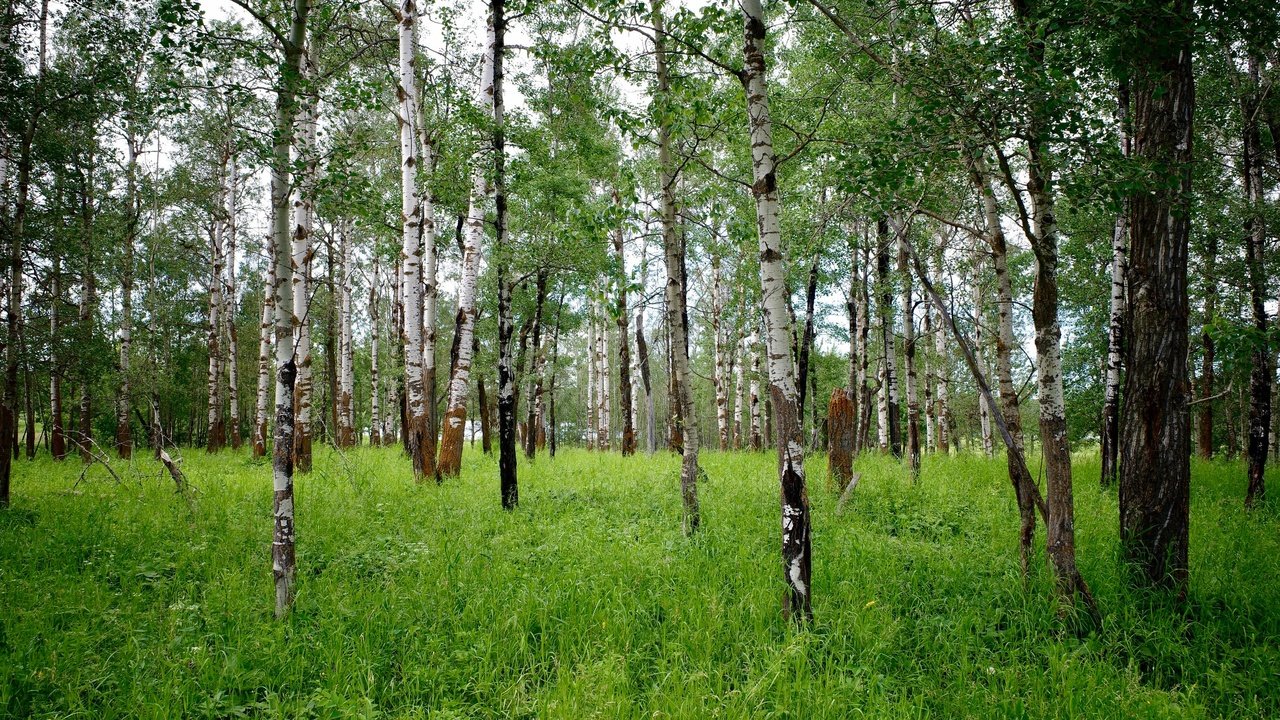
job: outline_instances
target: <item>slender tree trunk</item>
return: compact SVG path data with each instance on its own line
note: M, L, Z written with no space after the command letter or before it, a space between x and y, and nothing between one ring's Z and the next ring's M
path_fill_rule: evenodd
M1013 291L1008 265L1008 249L994 192L984 158L980 154L974 159L971 180L982 198L986 237L991 254L996 281L997 328L996 339L996 370L1001 413L1005 426L1020 454L1025 454L1019 398L1012 378L1012 352L1016 342L1013 325ZM1024 579L1029 577L1036 522L1032 496L1027 490L1034 482L1024 463L1018 463L1010 454L1007 458L1007 467L1011 483L1014 488L1020 516L1020 557Z
M699 528L701 516L697 490L699 441L698 429L693 402L687 333L686 288L684 272L685 252L683 238L676 228L676 172L671 153L671 134L669 124L663 121L658 128L662 236L667 279L665 293L673 372L673 388L672 403L680 408L682 448L681 493L684 510L684 530L687 535L695 533ZM663 11L661 0L652 0L651 7L655 31L654 38L655 65L657 72L657 97L660 103L670 99Z
M807 389L810 383L811 369L810 364L811 354L814 337L814 318L817 286L819 269L819 256L815 254L809 268L808 280L806 286L806 305L805 320L797 354L798 368L797 382L798 398L798 413L802 423L806 404L808 398ZM814 406L817 402L815 397Z
M370 402L371 406L370 423L370 447L377 447L383 443L382 428L380 358L380 288L381 284L379 256L375 250L372 259L372 275L369 291L370 339L370 356L371 360L370 377Z
M208 359L207 390L207 412L208 434L205 449L210 453L216 453L222 450L225 444L225 426L222 390L223 349L221 339L225 304L222 296L225 286L223 274L225 258L224 247L224 224L221 218L215 216L210 234L210 275L208 279L208 332L207 337ZM223 166L220 170L219 185L220 206L225 204L225 157Z
M1125 284L1128 223L1128 214L1123 207L1117 215L1112 234L1111 286L1107 360L1101 430L1101 483L1103 487L1111 487L1116 483L1119 473L1118 464L1119 415L1121 371L1122 334L1125 305ZM1122 84L1118 96L1118 109L1122 155L1129 155L1127 124L1128 118L1128 87Z
M985 294L981 279L981 269L984 263L983 252L980 247L975 246L973 259L971 280L974 327L974 341L977 353L977 359L984 375L989 374L989 369L983 352L984 346L984 330L986 325ZM991 419L995 408L979 398L978 404L980 436L985 457L992 457L994 450L994 442Z
M50 421L51 425L49 444L51 455L56 460L63 460L67 453L63 421L64 413L63 409L62 386L64 367L59 351L61 340L59 309L62 295L61 284L61 256L55 252L51 260L50 281L51 300L50 305L50 347L51 359L50 382Z
M733 449L738 450L742 449L750 442L743 433L749 429L750 422L745 416L749 401L746 394L746 374L748 355L745 337L740 337L737 343L737 352L738 356L737 371L735 375Z
M805 485L804 462L795 371L787 345L791 330L786 307L787 294L781 247L780 214L766 80L765 51L766 22L760 0L741 0L745 23L744 68L740 77L747 97L754 181L752 192L755 200L760 252L760 270L770 389L775 419L781 504L782 534L781 569L788 588L784 601L784 614L800 622L811 618L811 556L809 504Z
M644 333L644 308L639 308L636 313L635 323L636 327L636 341L641 383L645 396L645 407L646 419L645 423L646 453L652 455L656 450L656 424L655 403L652 389L648 346Z
M1217 233L1207 233L1204 263L1205 298L1204 315L1201 332L1202 354L1202 364L1198 437L1198 448L1200 456L1205 459L1212 459L1214 452L1214 401L1210 399L1214 395L1215 385L1215 343L1209 329L1216 317L1219 295L1217 271L1218 239Z
M427 402L423 382L423 284L421 276L423 260L421 223L423 218L416 181L418 158L414 125L417 121L417 108L415 28L417 10L415 0L401 0L398 13L399 74L397 87L399 136L401 165L401 294L403 305L401 320L401 341L404 357L404 383L407 391L403 430L416 481L420 483L437 473L433 466L434 440L427 437Z
M754 331L747 341L751 351L752 366L749 388L750 424L750 446L753 451L760 451L763 447L763 408L760 396L761 357L757 335Z
M86 340L91 339L96 331L96 282L94 272L94 235L96 219L96 201L94 192L95 176L95 158L92 150L88 153L86 177L82 197L82 236L84 260L79 316L81 339ZM92 378L82 376L77 437L82 461L88 464L92 459ZM16 413L11 413L8 427L15 429ZM14 377L13 401L11 407L16 408L16 377ZM18 318L19 332L17 338L20 343L20 318Z
M292 263L292 310L296 360L294 438L295 469L301 473L309 473L312 466L312 431L311 422L314 391L313 384L311 326L312 261L313 257L312 238L318 161L316 140L318 108L317 97L309 93L301 102L298 115L297 158L301 165L301 176L296 184L293 205ZM302 68L308 80L315 75L309 47L303 49Z
M620 222L614 231L613 240L614 250L621 276L618 292L616 315L618 331L619 365L619 388L620 410L623 420L623 426L621 444L621 453L625 456L634 455L637 446L631 375L631 358L628 326L629 314L627 299L629 278L626 268L624 249L624 231ZM614 190L614 204L620 207L621 203L620 195ZM559 316L557 312L557 324Z
M490 0L491 21L494 29L492 46L493 84L492 106L493 122L494 182L496 214L495 232L496 278L498 292L497 307L499 338L498 382L499 450L500 490L503 509L513 509L518 505L517 463L515 443L516 417L515 377L512 359L512 286L504 255L507 238L507 202L505 180L505 142L503 92L503 58L505 43L505 29L504 0Z
M596 355L598 364L597 387L598 416L599 424L597 439L601 450L608 451L612 446L612 395L610 358L605 304L601 301L597 306L600 322L596 334Z
M226 426L231 447L238 450L241 444L238 375L238 331L237 327L238 287L236 274L237 218L238 166L234 152L229 155L224 243L225 253L226 284L223 294L223 323L226 329L226 356L225 361L228 408Z
M851 480L853 473L853 447L857 418L852 400L853 392L840 388L834 388L830 399L828 411L828 435L829 439L828 454L828 489L836 493L842 492Z
M270 385L271 352L275 311L274 303L275 265L271 259L273 251L269 236L264 249L268 260L263 273L265 282L259 331L258 366L253 443L253 457L258 458L265 456L268 433L268 393Z
M293 487L294 455L294 388L297 371L293 342L293 294L289 204L290 172L290 151L295 132L294 123L298 113L297 92L302 80L302 63L306 40L306 23L311 0L294 0L290 31L283 48L285 61L281 69L276 107L277 114L272 157L272 198L274 261L273 291L275 296L276 416L273 447L273 526L272 562L276 594L275 616L283 617L292 605L293 585L296 572L295 541L295 513Z
M538 407L542 384L541 378L542 370L542 338L543 310L546 302L548 271L540 268L536 276L535 311L532 329L532 354L529 373L529 391L526 402L527 408L526 430L524 440L526 457L533 460L536 456L541 418Z
M1244 122L1243 164L1246 200L1251 208L1245 222L1246 236L1246 264L1254 329L1250 379L1250 406L1248 416L1247 472L1248 479L1245 506L1251 508L1266 498L1264 474L1268 451L1271 413L1271 388L1274 371L1270 369L1271 357L1268 340L1268 319L1266 311L1267 273L1266 265L1267 241L1263 204L1267 195L1263 182L1262 165L1264 161L1258 123L1261 88L1258 59L1251 56L1248 60L1249 85L1242 107Z
M888 220L883 216L877 220L876 272L879 289L879 307L882 350L882 394L885 402L883 424L889 449L895 458L902 458L901 420L898 391L895 342L893 295L889 274L889 239Z
M486 183L483 154L479 151L471 161L471 203L467 211L465 244L462 251L462 276L458 292L458 312L453 344L458 350L449 384L448 401L444 411L444 433L440 443L440 474L453 477L462 471L462 430L466 427L468 387L471 381L472 335L475 331L476 309L476 288L480 275L481 243L484 237L484 203L489 191ZM480 86L476 91L476 104L492 109L494 105L494 31L490 25L488 46L481 66Z
M920 416L921 412L918 389L918 380L915 361L916 355L916 342L914 312L914 298L904 236L899 232L898 269L902 279L902 310L904 345L905 387L907 403L907 454L913 482L919 479L921 458L920 435Z
M116 409L116 449L119 456L125 460L131 457L133 446L129 413L130 405L130 388L132 329L133 320L134 246L136 242L139 214L137 183L138 156L139 148L131 127L126 134L127 163L126 168L126 200L128 204L126 212L122 262L121 287L121 324L119 338L119 366L120 380Z
M339 354L339 434L340 444L344 447L353 447L359 442L356 434L354 396L355 389L354 376L354 358L352 316L352 292L351 245L349 235L345 231L340 234L341 249L340 256L340 296L339 331L340 335Z
M715 399L719 451L725 451L730 445L729 407L728 388L730 380L725 366L729 353L726 347L721 319L724 312L723 285L721 277L721 258L717 255L712 255L711 260L712 288L711 300L712 304L711 317L713 340L713 384Z

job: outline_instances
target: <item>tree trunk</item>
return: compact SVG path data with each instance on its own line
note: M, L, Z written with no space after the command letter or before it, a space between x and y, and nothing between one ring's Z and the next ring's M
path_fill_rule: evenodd
M802 423L808 395L807 390L812 372L810 362L814 339L814 319L820 255L815 254L810 265L806 287L806 304L805 321L797 354L798 366L797 382L798 398L798 413ZM817 400L815 397L813 406L816 407Z
M1128 215L1123 207L1117 215L1112 234L1111 286L1107 360L1101 430L1101 483L1103 487L1111 487L1116 483L1119 472L1117 463L1118 457L1120 388L1123 317L1125 309L1125 287ZM1127 127L1128 117L1128 87L1122 83L1118 96L1118 107L1121 154L1127 157L1129 153Z
M1219 242L1217 234L1210 232L1206 237L1207 244L1204 261L1205 300L1204 315L1201 332L1202 352L1202 364L1198 437L1198 448L1200 456L1205 459L1212 459L1214 452L1214 403L1212 399L1215 388L1215 344L1209 328L1216 318L1219 295L1217 272L1216 268Z
M908 411L907 432L907 454L913 482L919 479L921 458L920 437L920 409L917 372L915 367L916 345L914 314L914 299L904 234L899 232L898 245L898 270L902 278L902 310L904 345L905 387Z
M253 458L265 457L268 429L268 394L270 383L271 351L275 310L274 301L276 278L275 264L271 259L273 250L268 236L264 254L268 259L263 273L265 282L259 331L258 366L253 443Z
M652 455L656 450L656 426L655 403L652 390L648 346L644 333L644 308L637 309L635 321L636 327L636 341L641 383L645 396L646 425L645 423L646 453Z
M499 336L498 389L500 493L503 509L514 509L518 503L517 461L515 443L516 407L514 370L512 360L512 286L503 254L507 240L507 203L505 179L505 148L503 90L503 76L505 32L504 0L490 0L491 21L493 26L493 42L491 46L493 73L493 88L492 103L493 125L494 179L496 215L495 231L496 279L498 292L497 307Z
M984 263L983 253L980 247L975 246L972 268L971 284L972 292L974 332L974 342L980 367L985 376L989 371L983 352L984 329L986 324L985 295L981 280L981 269ZM994 442L991 420L995 407L986 403L980 396L978 401L979 429L984 455L990 458L994 451Z
M634 455L637 446L631 375L631 359L628 327L629 313L627 299L629 280L625 261L623 228L621 222L614 231L613 242L621 279L618 289L616 316L618 331L619 369L619 390L620 410L623 420L623 426L621 444L621 453L625 456ZM621 197L615 189L614 194L615 205L621 206Z
M842 492L852 479L853 467L854 436L856 431L857 417L852 400L853 392L842 388L834 388L828 408L828 479L829 490L835 493Z
M888 219L882 216L877 221L876 266L877 284L879 288L879 308L882 351L882 375L881 392L884 399L882 426L888 448L896 459L902 457L901 423L898 390L895 342L893 295L889 272L889 241Z
M461 468L462 436L466 421L466 409L470 374L474 357L472 341L477 314L476 299L484 229L484 204L488 191L482 153L478 152L472 159L472 184L462 256L462 272L459 289L453 346L456 350L452 363L439 461L441 474L447 476L456 476ZM483 59L481 77L476 99L478 105L491 108L493 104L492 50L493 38L491 33L488 51Z
M354 400L354 358L352 316L352 293L351 244L348 234L345 229L340 232L339 277L340 300L339 325L339 356L338 360L339 374L338 404L339 414L338 426L339 444L343 447L354 447L357 443Z
M225 285L223 274L225 258L224 244L224 224L221 218L215 215L210 233L210 275L208 279L208 330L207 337L208 359L207 388L207 415L208 433L206 441L206 452L216 453L222 450L225 444L225 426L222 390L222 364L223 348L221 343L223 322L222 317L225 307L222 295ZM219 179L219 206L225 205L225 156Z
M61 256L55 253L51 259L50 282L50 311L51 315L50 328L51 369L50 374L50 422L51 426L49 444L51 455L56 460L63 460L67 452L63 421L64 413L63 409L62 386L64 367L58 350L61 343L59 309L62 294L61 285Z
M370 339L370 447L376 447L382 444L382 417L380 397L381 393L380 362L380 350L379 346L380 334L380 259L375 249L372 258L372 266L369 293Z
M404 354L404 381L406 396L404 432L407 450L411 458L415 480L420 483L437 473L434 463L434 439L427 437L427 401L423 381L423 283L421 275L423 268L423 256L421 224L423 219L416 179L418 160L416 135L417 109L415 26L417 10L415 0L401 0L398 14L398 120L401 163L401 294L403 305L401 342Z
M120 376L116 408L116 449L120 458L127 459L131 457L133 445L129 412L130 408L130 385L133 313L134 253L139 217L137 178L139 147L133 131L130 127L126 134L127 163L126 168L126 224L123 242L121 285L121 310L118 369Z
M298 116L297 157L301 165L301 176L296 184L293 205L292 264L291 271L293 287L292 301L293 327L296 360L294 437L295 469L301 473L309 473L312 466L312 433L311 422L313 398L311 323L311 275L313 255L311 235L313 229L318 160L316 138L318 109L316 96L308 95L301 103ZM308 57L311 48L304 48L302 70L308 80L315 75L312 59Z
M765 51L766 24L760 0L741 0L745 23L744 68L740 77L746 91L754 176L752 191L755 201L759 237L760 269L770 388L775 419L782 520L782 572L788 588L784 601L784 614L801 623L811 618L811 557L809 504L805 484L798 395L795 373L787 347L791 329L786 307L787 296L781 244L780 215L766 80Z
M96 206L94 194L95 172L95 158L92 150L88 153L86 177L82 195L82 237L84 260L81 297L79 309L80 337L85 340L92 338L96 330L96 284L93 265L93 254ZM92 461L92 378L82 376L77 437L81 458L86 464ZM10 442L16 425L16 411L9 415ZM9 405L16 409L16 378L15 374L13 393L14 402ZM20 343L20 318L18 318L19 333L17 337ZM16 355L14 363L19 362Z
M1245 221L1246 239L1246 264L1254 329L1250 378L1250 405L1248 417L1247 473L1248 479L1245 504L1249 509L1265 499L1265 482L1264 475L1269 443L1271 404L1271 386L1274 373L1270 367L1271 358L1268 340L1268 319L1265 306L1267 286L1266 252L1267 234L1264 220L1266 189L1263 185L1262 165L1264 161L1258 123L1261 87L1257 57L1248 58L1249 84L1242 107L1244 123L1243 163L1245 192L1250 211Z
M752 363L751 375L749 384L750 428L750 448L757 452L763 448L762 434L763 430L763 409L760 397L761 358L757 334L753 331L748 340L748 347L750 348Z
M306 42L306 22L311 0L294 0L291 27L284 49L285 61L278 87L276 109L277 114L272 157L272 199L274 262L273 291L275 296L276 418L273 447L273 533L272 558L276 595L275 613L278 618L286 614L292 603L292 591L296 569L293 483L294 457L294 388L297 372L292 341L293 321L293 293L289 206L290 170L290 149L295 133L294 123L298 113L297 94L302 78L302 63Z
M238 169L235 154L229 156L224 244L225 254L226 283L223 295L223 323L226 329L226 356L225 361L228 407L226 426L231 447L238 450L241 444L238 375L238 331L236 323L237 317L238 289L236 274L237 210Z
M541 424L541 419L539 403L542 386L542 369L543 363L541 341L544 309L547 293L548 270L540 268L536 275L535 310L532 334L532 356L530 361L529 382L529 391L526 402L527 408L526 432L524 440L526 457L532 460L536 457Z
M1155 40L1132 78L1133 155L1148 166L1161 168L1160 179L1149 188L1135 189L1130 197L1130 230L1129 303L1125 317L1129 336L1125 354L1124 409L1121 423L1120 534L1125 558L1134 563L1147 583L1185 592L1188 572L1189 454L1187 351L1188 302L1187 270L1190 217L1194 88L1191 42L1194 14L1190 1L1178 0L1172 7L1176 15L1149 30ZM1177 176L1177 185L1165 180Z
M686 535L694 534L700 526L700 509L697 491L699 442L698 425L694 411L687 335L686 286L684 273L685 251L683 238L676 228L676 171L671 154L671 131L668 123L662 120L658 127L659 157L659 175L662 235L667 279L665 293L673 372L673 388L672 403L680 408L682 451L680 483L684 515L683 527ZM661 103L670 99L662 0L652 0L651 6L655 31L654 36L655 65L657 72L657 98Z

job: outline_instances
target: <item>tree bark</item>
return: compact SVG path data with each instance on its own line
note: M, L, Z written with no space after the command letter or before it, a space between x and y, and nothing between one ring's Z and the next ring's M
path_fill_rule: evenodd
M380 258L375 249L372 258L371 280L369 291L370 337L370 404L371 408L370 421L370 447L376 447L382 444L382 414L380 398L381 393L380 358L380 287L381 283L380 270Z
M313 256L312 239L318 160L316 139L318 98L310 94L302 100L298 114L299 132L296 145L297 159L301 166L301 176L296 184L293 205L292 262L291 271L293 290L292 299L293 329L296 361L294 437L295 469L301 473L309 473L312 466L312 431L311 424L313 396L311 321L312 264ZM303 47L301 68L307 79L315 77L314 60L310 56L311 47Z
M1264 500L1266 491L1264 474L1268 451L1271 413L1271 388L1274 372L1270 367L1271 357L1268 340L1268 319L1265 306L1267 289L1266 248L1267 234L1264 220L1266 189L1263 185L1262 166L1264 162L1258 120L1261 89L1258 59L1252 56L1247 60L1249 83L1242 106L1242 116L1244 120L1243 167L1245 195L1249 208L1245 222L1246 238L1246 265L1249 285L1254 334L1251 352L1250 403L1248 419L1247 472L1248 479L1245 504L1249 509Z
M1128 213L1123 207L1117 215L1112 234L1111 286L1107 360L1101 430L1101 483L1103 487L1112 487L1118 479L1118 455L1122 338L1125 299L1125 286L1128 220ZM1121 154L1127 157L1129 153L1127 125L1128 119L1128 87L1122 83L1118 96L1118 107Z
M492 46L493 84L492 106L493 118L494 183L496 214L495 232L496 278L498 291L497 310L499 335L498 388L500 493L503 508L510 510L518 506L518 485L515 441L516 421L515 375L512 360L512 284L508 276L507 260L505 256L507 237L507 203L505 179L505 143L503 90L505 30L504 0L490 0L491 21L494 29Z
M629 281L625 260L623 228L621 222L614 231L613 244L621 279L618 290L616 321L618 329L619 369L619 389L620 411L623 418L623 426L621 444L621 454L625 456L634 455L637 445L633 406L633 391L631 379L631 359L628 326L629 314L627 298ZM614 190L614 200L616 205L621 206L621 196Z
M899 458L903 455L896 361L893 297L892 287L889 277L889 238L888 219L882 215L877 221L876 270L879 299L880 330L882 347L882 385L881 390L884 401L882 425L888 447L894 457Z
M652 390L648 346L644 333L644 308L639 308L636 313L635 323L636 327L636 340L641 382L645 397L646 424L645 422L646 453L652 455L656 450L656 424L655 403Z
M854 435L856 431L857 419L855 407L852 402L852 391L841 388L834 388L828 407L828 479L829 490L836 493L841 493L852 479L853 467Z
M1125 349L1124 409L1121 422L1120 535L1124 554L1148 584L1170 587L1182 594L1186 589L1190 484L1188 402L1190 387L1187 374L1188 314L1187 272L1191 187L1194 87L1192 63L1193 8L1188 0L1177 0L1171 7L1173 17L1152 26L1153 42L1131 79L1134 157L1162 178L1153 187L1136 189L1130 197L1130 302L1125 316L1130 339ZM1176 176L1176 185L1164 179Z
M525 454L530 460L535 459L541 433L542 418L540 412L543 362L542 353L542 336L543 314L547 293L548 270L542 268L536 274L535 287L535 312L532 333L532 355L529 374L529 393L526 401L527 413L525 439Z
M662 235L667 279L665 293L673 372L673 404L680 408L682 451L680 483L684 516L683 527L687 536L699 529L701 517L697 489L698 473L699 437L693 402L687 335L686 286L684 274L685 249L683 239L676 227L676 171L671 154L671 130L666 120L658 124L659 160L659 175ZM657 74L657 102L664 104L671 101L668 75L663 10L661 0L652 0L651 6L654 25L654 49Z
M403 305L401 342L404 354L404 380L406 399L404 434L416 481L420 483L438 473L434 463L434 439L427 436L427 401L423 381L423 283L422 212L416 179L418 160L416 133L417 109L415 26L417 10L415 0L401 0L398 12L398 119L401 166L401 294Z
M64 367L59 351L61 340L59 309L62 294L61 285L61 256L55 252L51 260L50 281L50 338L51 358L50 381L50 431L49 446L52 457L56 460L63 460L67 452L63 421L64 414L62 392L62 383Z
M302 80L302 63L306 42L306 25L311 0L294 0L290 30L283 49L285 61L281 69L276 106L277 113L273 147L271 188L275 271L273 279L275 300L276 414L273 449L273 527L272 561L276 595L275 611L277 618L285 616L292 604L293 587L296 571L293 479L294 463L294 388L297 372L293 343L293 294L289 206L290 170L290 149L293 142L297 113L297 93Z
M744 67L740 77L746 93L752 155L753 177L752 194L755 200L760 252L760 271L770 389L775 420L782 521L782 573L788 588L783 605L784 615L803 623L812 617L811 594L811 554L809 502L805 485L804 462L795 371L788 348L791 331L786 305L787 296L781 244L780 212L766 79L765 50L766 27L764 13L759 0L741 0L744 16Z
M1219 240L1217 234L1212 232L1206 235L1206 248L1204 260L1205 302L1204 316L1201 330L1202 362L1198 432L1198 448L1200 456L1205 459L1212 459L1214 452L1214 401L1208 398L1213 398L1215 387L1215 345L1210 328L1216 317L1219 296L1217 270L1217 260Z
M273 338L274 309L275 266L272 257L271 237L265 242L264 253L268 259L264 271L264 289L259 330L258 365L253 444L253 458L265 457L268 432L268 393L270 385L271 350Z
M902 311L904 344L905 388L907 403L907 437L906 448L912 480L919 480L921 459L920 434L920 418L921 412L918 389L918 380L915 362L916 354L916 342L914 312L914 300L904 236L899 232L898 245L898 270L902 278Z

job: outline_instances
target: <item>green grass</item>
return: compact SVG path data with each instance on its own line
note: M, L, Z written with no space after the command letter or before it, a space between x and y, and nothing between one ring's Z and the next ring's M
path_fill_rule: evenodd
M76 486L80 462L17 462L14 507L0 515L0 716L49 718L416 717L696 718L711 717L1276 717L1280 713L1280 525L1275 506L1243 512L1243 469L1236 463L1194 465L1191 593L1186 607L1128 590L1118 556L1115 494L1097 490L1097 459L1076 457L1079 561L1105 616L1103 630L1080 640L1056 617L1041 549L1031 587L1024 590L1017 558L1015 508L1001 460L926 457L922 481L913 487L898 464L881 457L859 459L863 479L848 510L839 518L825 486L825 459L810 459L816 622L801 632L780 619L779 514L774 455L707 453L702 498L705 530L692 539L681 536L676 459L667 453L626 459L574 450L521 467L521 507L511 514L500 510L495 460L468 450L463 477L441 485L415 485L398 450L360 450L341 456L317 446L315 473L298 479L299 577L296 611L283 623L271 619L269 467L240 454L185 451L185 465L199 496L189 507L149 460L115 464L126 481L118 485L97 466Z

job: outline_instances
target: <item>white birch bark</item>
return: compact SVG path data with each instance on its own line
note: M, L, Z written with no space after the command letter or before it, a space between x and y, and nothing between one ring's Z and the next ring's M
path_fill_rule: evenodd
M225 315L224 321L227 331L226 365L228 406L227 425L231 447L238 449L240 445L240 419L238 373L238 331L236 327L238 292L236 265L238 226L237 222L238 184L238 163L233 152L229 159L228 188L226 202L226 237L225 241L226 267Z
M744 68L741 77L746 94L754 183L751 191L755 199L760 257L760 273L768 371L778 452L779 477L781 489L781 530L783 574L789 590L784 605L784 613L801 623L811 617L811 553L809 506L805 484L804 462L796 374L790 347L792 332L787 303L786 276L781 248L780 212L766 78L765 45L766 22L760 0L740 0L745 22Z
M730 447L729 407L728 386L730 381L726 367L729 354L725 346L724 329L721 319L724 312L724 288L721 275L721 259L713 255L711 268L712 276L712 318L713 344L713 383L717 413L718 447L722 452Z
M291 280L293 287L291 307L297 371L294 392L295 401L294 436L295 470L306 474L311 468L311 411L313 390L310 304L312 247L311 243L314 221L314 201L318 160L316 151L317 113L315 97L307 97L301 101L297 142L297 156L302 167L301 176L296 184L293 202L293 233L291 263ZM305 77L310 77L313 73L311 60L304 53L303 64Z
M371 279L369 293L370 337L370 445L375 447L383 443L383 431L381 409L380 349L379 344L381 328L380 307L380 298L381 280L379 256L375 250L372 259Z
M470 375L473 363L474 331L477 309L476 303L478 279L482 260L482 244L484 232L485 212L490 189L486 180L486 153L479 149L471 160L471 189L465 229L461 276L459 281L458 310L460 321L456 325L459 338L457 358L449 384L440 455L440 471L446 475L456 475L460 470L464 428L466 422ZM482 62L480 79L475 98L477 106L488 109L492 115L494 93L493 62L494 29L490 23Z
M339 371L339 437L346 447L359 443L355 435L353 345L352 306L351 244L348 231L340 231L340 308L339 319L340 335L338 365Z
M268 400L271 372L271 349L273 337L275 271L271 257L270 237L267 237L264 249L267 258L263 272L264 291L259 325L258 366L254 423L253 450L255 458L265 456L266 449L269 407Z
M760 450L763 446L762 434L763 430L763 405L760 394L761 358L758 335L754 330L747 342L750 351L752 364L749 387L750 429L750 446L752 450Z
M224 224L215 216L210 236L210 275L208 281L208 325L207 422L207 440L206 447L209 452L216 452L222 449L223 436L221 384L222 354L221 339L223 302L222 295L224 286L223 271L224 256L223 245ZM225 177L218 177L218 206L224 205Z

